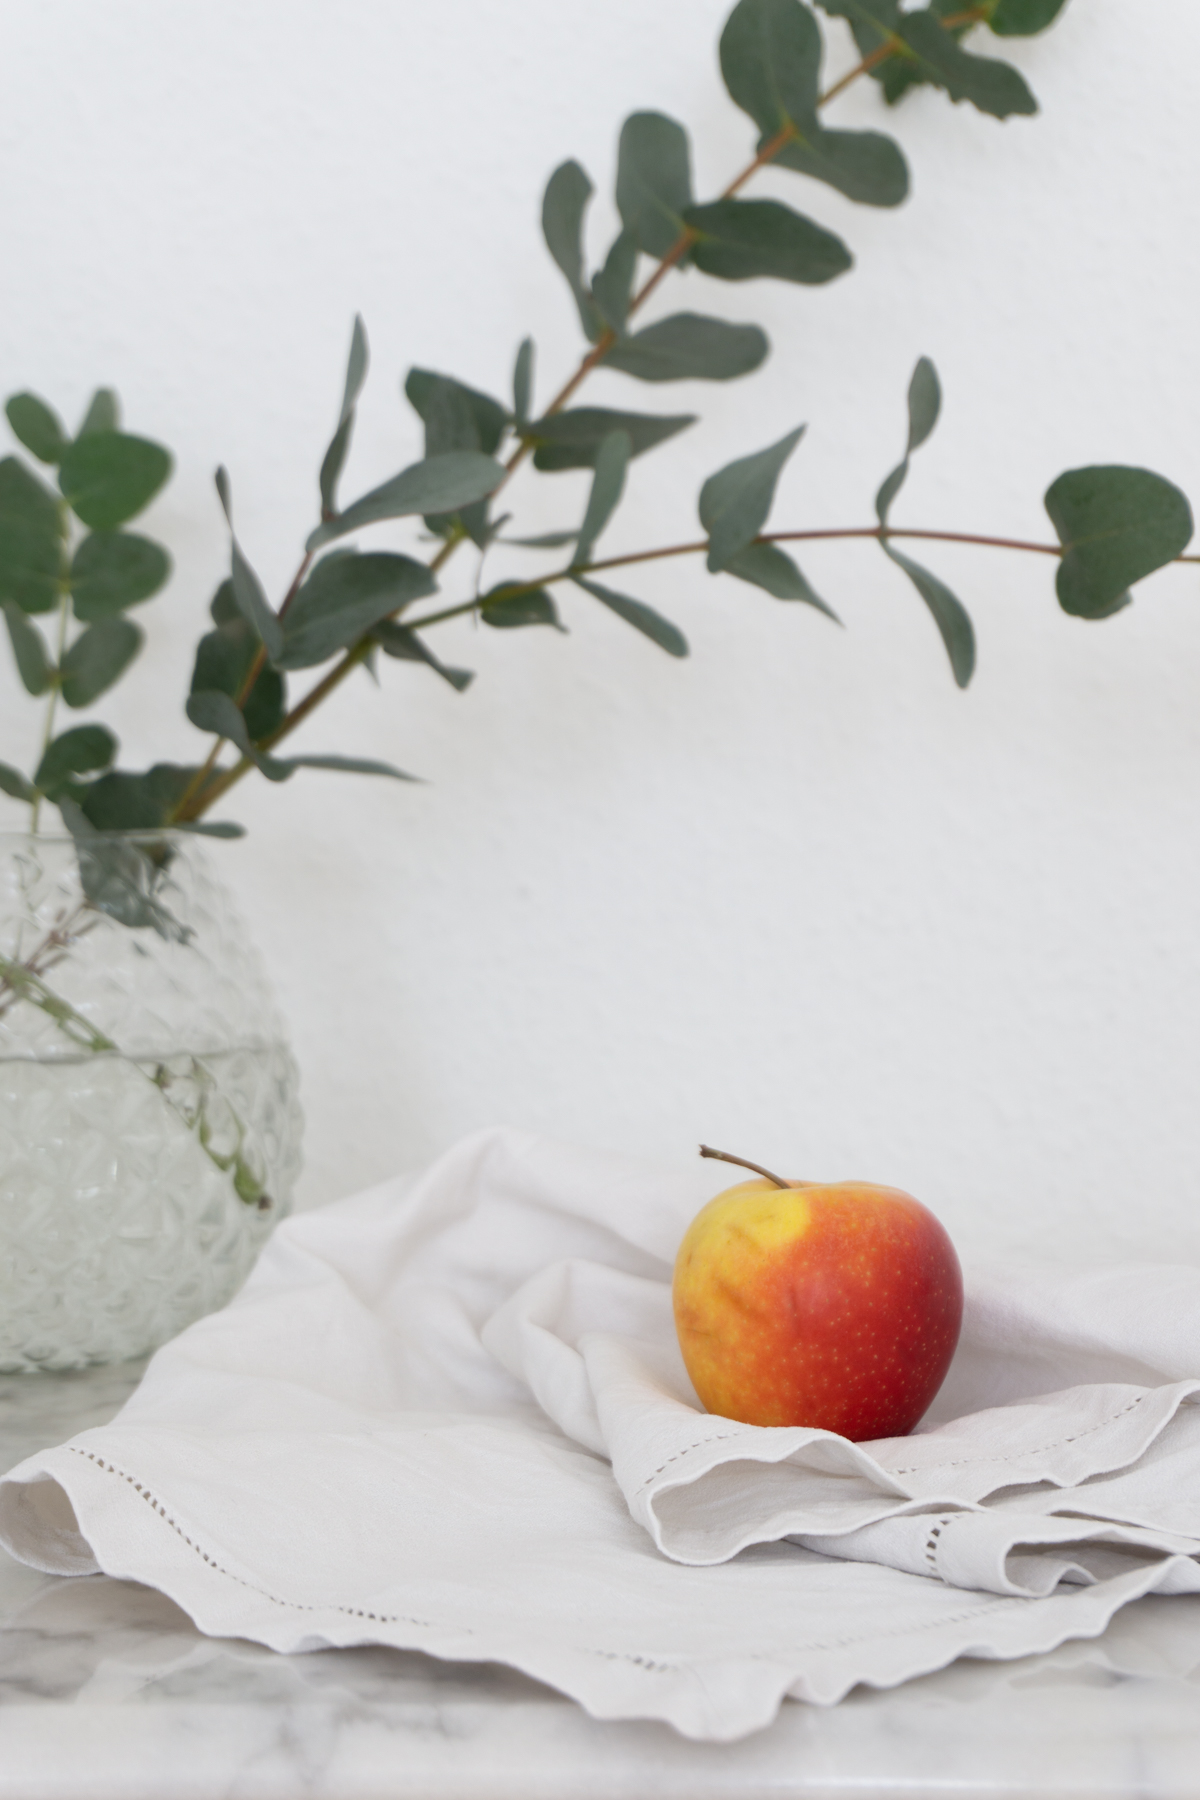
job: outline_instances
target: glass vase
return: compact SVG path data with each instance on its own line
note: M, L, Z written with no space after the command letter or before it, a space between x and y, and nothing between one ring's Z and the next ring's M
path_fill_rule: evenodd
M205 852L192 834L160 832L82 837L0 834L0 1371L62 1370L142 1356L235 1294L276 1221L287 1212L301 1160L298 1073L256 953Z

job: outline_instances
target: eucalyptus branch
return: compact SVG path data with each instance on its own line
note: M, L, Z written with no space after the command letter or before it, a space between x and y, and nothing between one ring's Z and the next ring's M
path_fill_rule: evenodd
M187 716L210 740L200 767L160 762L140 774L116 769L116 737L92 721L54 735L58 694L70 708L88 706L121 675L142 641L121 611L158 591L170 568L162 549L121 529L155 494L171 469L165 450L121 431L115 394L100 389L73 439L36 395L14 395L5 408L16 436L35 458L58 469L59 498L14 458L0 462L0 510L25 509L28 544L19 567L6 568L0 544L0 593L20 677L32 695L51 690L42 759L30 776L0 763L0 790L37 808L49 798L80 831L137 831L197 823L252 767L279 781L306 765L399 775L391 766L349 757L272 754L376 649L429 666L461 691L471 672L443 666L424 643L429 627L471 614L508 627L558 622L549 589L572 582L674 657L688 652L683 633L643 602L601 583L610 571L705 553L709 569L829 612L784 545L872 539L928 606L961 688L975 669L971 617L943 581L900 548L916 540L1014 550L1054 558L1056 597L1067 614L1099 620L1127 605L1131 586L1172 561L1186 561L1193 520L1183 493L1150 470L1110 466L1067 470L1043 496L1057 542L892 525L890 513L914 456L936 427L942 395L932 362L919 360L908 391L908 432L903 457L877 491L873 525L767 530L778 479L802 429L711 473L697 498L702 537L605 558L595 548L622 497L629 463L695 421L691 417L570 405L598 366L644 381L729 380L759 368L770 348L761 328L688 310L627 330L674 268L730 283L770 278L817 287L847 272L853 257L838 235L779 200L739 198L759 170L774 165L870 206L896 207L908 192L909 172L898 143L878 132L828 131L816 115L864 75L880 79L889 102L924 84L999 120L1037 112L1036 100L1015 66L962 48L963 32L984 22L1001 38L1039 35L1069 0L980 0L957 11L850 8L820 0L821 12L847 20L860 60L823 92L817 92L828 27L807 0L737 0L720 36L720 70L732 101L754 123L758 151L714 200L696 200L687 130L660 112L634 112L621 129L614 187L622 227L601 268L589 274L583 222L594 185L577 162L564 162L549 179L541 217L548 250L566 280L588 343L573 373L540 412L533 405L533 345L527 338L516 357L511 406L448 375L412 368L404 391L425 426L424 457L341 509L336 497L369 360L365 329L355 320L338 423L319 468L320 519L281 603L273 608L237 540L193 669ZM568 564L536 579L502 581L470 598L418 612L465 538L485 552L504 524L488 509L528 461L541 471L591 468L591 489L579 527L529 544L573 543ZM326 545L382 520L424 517L443 540L428 561L387 550L319 555ZM60 599L58 660L26 615L47 612ZM313 686L289 707L285 683L296 670L313 670ZM217 487L233 534L228 477L220 470ZM69 555L70 515L90 533ZM85 629L68 643L68 601ZM639 256L653 266L635 287Z
M223 741L218 739L201 771L194 778L171 816L178 821L191 821L201 816L255 765L244 756L233 768L211 781ZM313 712L369 654L373 640L368 636L360 639L257 748L268 752ZM608 326L544 410L543 417L558 415L618 342L618 333ZM698 240L698 232L686 227L630 301L626 318L634 316ZM722 191L721 199L733 198L797 136L796 127L790 124L774 135ZM866 57L816 100L821 108L845 91L851 84L897 53L897 45L891 41ZM493 491L492 499L503 490L534 447L532 439L523 437L505 462L503 479ZM448 539L428 565L433 573L441 571L464 539L461 533ZM236 703L241 709L267 657L262 647ZM308 557L277 613L283 618L312 559ZM982 18L985 10L977 6L945 23L948 27ZM470 607L453 609L447 616L456 616Z

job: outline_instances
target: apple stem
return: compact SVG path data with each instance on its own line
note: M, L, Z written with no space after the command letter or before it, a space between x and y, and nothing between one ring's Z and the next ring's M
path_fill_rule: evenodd
M701 1157L719 1160L745 1168L762 1176L779 1188L786 1189L791 1185L760 1165L743 1158L701 1144L700 1149Z

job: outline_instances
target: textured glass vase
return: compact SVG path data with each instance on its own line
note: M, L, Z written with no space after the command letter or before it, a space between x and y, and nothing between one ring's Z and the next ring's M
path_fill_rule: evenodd
M159 833L85 838L0 834L0 1371L57 1370L141 1356L234 1295L276 1221L286 1213L301 1162L297 1071L255 951L195 836Z

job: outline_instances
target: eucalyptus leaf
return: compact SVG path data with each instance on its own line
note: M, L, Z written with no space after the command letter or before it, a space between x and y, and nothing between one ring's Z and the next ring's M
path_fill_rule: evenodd
M707 564L710 571L719 572L758 535L769 514L780 473L804 432L803 425L762 451L730 463L705 481L699 497L699 516L709 538Z
M231 742L245 756L257 755L256 748L249 735L244 717L233 696L217 690L196 690L189 694L185 709L188 720L200 730Z
M301 768L382 776L407 782L414 782L420 779L388 763L377 760L331 755L304 755L283 760L274 759L277 767L286 768L289 774Z
M59 503L53 493L17 457L0 458L0 604L11 601L28 614L51 611L59 600L64 523Z
M352 758L335 755L307 755L280 759L261 751L249 737L244 718L234 702L224 694L210 692L191 694L186 706L187 716L200 729L227 739L272 782L288 781L299 768L311 768L387 776L408 781L416 779L391 765L376 760Z
M629 231L623 229L611 247L603 267L594 277L592 289L595 301L607 325L619 335L624 332L632 298L637 259L637 244Z
M850 269L853 260L840 238L778 202L729 199L687 209L686 224L698 235L690 256L702 273L732 281L769 277L810 285L824 284Z
M26 449L43 463L54 465L58 463L69 442L60 420L50 407L37 396L26 392L12 396L6 403L5 411L13 432Z
M510 416L500 402L452 378L414 367L406 380L405 393L425 424L425 453L427 458L453 451L473 451L494 455L510 422ZM447 536L459 530L465 531L480 548L485 547L490 535L486 498L452 512L426 514L426 525L438 535Z
M948 654L956 683L961 688L967 688L974 670L976 655L974 630L969 616L957 598L940 579L895 549L890 541L882 540L883 551L910 579L932 614Z
M495 453L511 418L505 407L495 399L448 376L420 368L412 368L406 379L404 392L425 426L425 454L428 459L457 449L481 451L490 456Z
M59 790L75 776L106 769L114 760L117 750L116 740L106 728L98 724L87 724L70 729L53 740L44 753L34 776L34 786L50 799L54 799Z
M900 464L886 477L877 494L875 503L880 525L886 528L891 506L906 479L912 455L931 435L940 412L941 400L940 386L935 367L929 358L921 357L915 367L907 393L908 429L905 454Z
M431 668L458 692L464 692L474 679L473 672L443 664L429 649L415 631L390 620L383 620L372 629L372 636L387 655L395 659L419 662Z
M98 622L151 597L161 589L172 571L169 555L160 545L140 535L118 531L96 531L82 540L75 552L68 577L75 616L84 622Z
M76 435L78 439L99 433L118 432L120 428L120 403L114 390L102 388L94 392Z
M19 677L28 694L39 696L46 691L51 679L52 661L41 634L14 602L5 601L3 609Z
M577 585L669 654L680 658L688 656L688 644L682 633L669 621L653 609L643 603L620 594L582 575L575 575L571 578Z
M353 327L342 404L337 427L325 454L319 474L319 489L323 516L336 511L336 491L347 453L353 428L355 409L367 372L369 357L367 338L361 316L356 314Z
M1064 550L1055 581L1061 608L1074 616L1098 620L1127 604L1129 587L1182 553L1193 535L1192 509L1183 493L1165 478L1144 469L1118 466L1095 466L1065 472L1050 486L1043 501Z
M941 23L931 9L903 15L902 37L928 80L945 91L953 102L969 101L978 111L998 119L1035 114L1038 109L1036 100L1019 71L1013 65L967 52Z
M1066 0L998 0L987 21L990 31L999 36L1023 37L1036 35L1045 30L1058 17Z
M143 634L136 626L121 618L110 618L90 625L65 652L60 666L62 699L69 707L76 709L89 705L117 681L138 653L143 643Z
M633 114L624 122L619 141L616 200L622 223L638 249L659 260L669 254L684 231L683 212L693 203L689 142L685 129L664 114L646 111Z
M532 402L532 390L535 352L533 339L527 337L522 342L518 350L513 372L513 409L516 422L520 426L528 419Z
M77 802L64 793L57 801L64 820L74 839L82 889L91 905L131 929L152 929L167 942L186 943L193 935L192 928L180 923L158 896L167 864L158 847L105 838Z
M871 131L828 130L815 123L782 146L772 161L778 166L821 181L855 202L883 208L898 207L907 197L910 185L908 166L897 144L890 137Z
M382 553L329 557L318 563L298 592L283 621L283 650L275 660L280 668L290 670L313 667L352 645L380 621L411 603L436 591L436 580L426 565L404 555Z
M35 790L27 778L7 764L0 763L0 790L13 798L26 803L32 803L36 797Z
M666 441L695 422L696 415L645 415L603 408L580 408L549 415L531 423L523 435L535 445L534 466L541 471L555 471L593 466L601 443L610 432L620 429L629 435L634 458Z
M358 500L333 520L319 527L306 541L309 551L373 523L403 517L456 511L492 493L506 477L504 467L490 456L474 451L455 451L430 457L411 466Z
M208 836L219 839L237 839L246 836L246 828L234 821L220 821L194 820L175 824L172 828L180 831Z
M759 151L776 144L772 160L778 165L821 180L857 202L882 206L897 206L908 193L908 174L904 158L893 141L877 133L827 130L818 117L822 47L820 29L811 11L797 0L739 0L723 31L720 46L721 71L732 100L759 126Z
M565 631L552 598L546 590L540 589L509 594L509 589L520 584L506 583L493 589L481 599L480 616L484 623L499 629L509 629L537 625L548 625L560 631Z
M550 532L536 536L505 538L503 542L518 546L547 550L561 548L576 542L579 535L578 530L564 530Z
M910 12L901 11L896 0L818 0L825 13L847 19L855 29L856 39L866 55L885 42L895 43L900 57L911 65L920 79L944 90L955 103L966 99L982 112L1001 119L1016 115L1031 115L1037 111L1037 103L1018 71L1008 64L964 51L955 33L943 24L944 8L933 6Z
M216 689L236 699L240 695L261 647L257 635L243 618L233 602L233 614L199 640L191 684L192 692ZM269 664L263 664L242 707L251 737L256 740L273 733L286 714L286 687L283 675Z
M836 614L817 594L790 556L773 543L752 542L725 563L722 571L759 587L778 599L802 601L816 608L838 624L842 623Z
M580 165L572 160L561 164L551 176L544 195L542 215L543 234L550 254L566 279L576 303L585 336L593 343L602 335L604 324L584 280L583 241L583 220L593 189L592 183Z
M231 491L228 473L221 465L215 473L215 486L231 532L231 564L230 591L240 613L261 641L271 661L275 662L282 651L283 633L279 618L268 602L260 581L242 551L233 527Z
M65 498L82 522L94 530L112 530L140 512L163 486L172 469L171 457L164 448L146 439L114 431L93 432L76 439L65 452L59 464L59 484Z
M682 312L662 320L622 340L606 354L603 365L652 383L689 379L724 381L741 377L759 367L769 352L769 341L758 326L733 324L724 320Z
M627 469L632 452L631 440L627 432L619 430L609 434L602 443L596 457L595 472L583 521L580 530L573 562L582 565L591 561L595 543L607 525L621 498Z
M198 772L196 767L170 764L158 764L143 773L112 771L91 782L80 796L78 803L89 823L98 831L150 831L168 825L172 812Z

